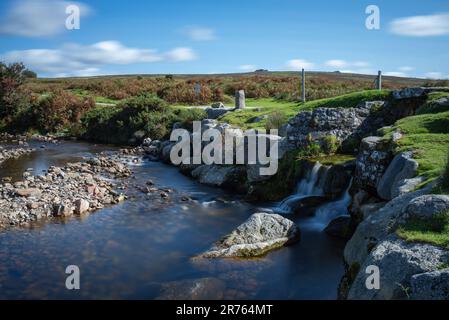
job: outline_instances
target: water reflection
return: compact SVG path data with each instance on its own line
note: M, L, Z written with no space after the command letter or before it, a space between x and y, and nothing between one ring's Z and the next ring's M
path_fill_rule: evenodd
M164 295L169 285L188 290L189 286L181 282L186 280L195 283L207 277L220 280L203 282L222 291L222 297L230 299L332 299L336 297L338 283L343 272L341 257L343 242L330 238L318 230L303 228L301 242L293 246L278 250L260 259L250 260L197 260L192 258L247 219L257 208L221 190L200 185L179 173L176 168L159 163L145 163L133 168L136 179L132 179L132 185L143 185L150 179L159 187L173 188L170 202L157 201L133 188L126 191L132 200L81 218L36 223L28 227L9 230L0 233L0 299L116 299L155 299ZM60 145L52 145L15 162L4 163L0 170L0 176L10 176L20 179L22 171L31 167L37 172L45 169L50 165L59 165L111 148L85 144L64 142ZM79 265L81 272L81 291L69 291L65 289L65 267L72 264ZM196 201L180 201L181 195L191 195ZM298 218L296 222L301 226L303 220Z

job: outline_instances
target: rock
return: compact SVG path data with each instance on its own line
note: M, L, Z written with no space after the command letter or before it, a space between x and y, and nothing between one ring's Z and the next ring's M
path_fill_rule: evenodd
M272 250L294 242L299 240L300 233L298 227L291 221L279 215L263 213L255 213L248 220L241 225L230 234L217 243L209 250L199 257L206 258L229 257L254 257L263 255Z
M11 149L7 149L1 148L0 151L0 164L5 161L9 159L16 159L23 156L33 152L35 151L35 149L15 148Z
M223 108L225 107L223 103L221 102L215 102L217 103L213 103L211 106L211 108L216 109Z
M10 225L18 225L43 218L55 216L69 216L75 212L83 212L87 209L92 210L100 209L106 204L112 204L117 195L113 188L117 179L129 176L131 172L122 162L114 160L116 156L112 155L107 157L101 156L84 162L68 163L63 167L50 167L45 174L27 177L24 181L17 181L13 185L6 183L0 185L0 228ZM125 200L124 195L117 200Z
M77 199L74 204L75 206L75 213L78 214L82 214L88 211L90 206L90 204L87 200L83 199Z
M392 141L395 142L399 141L403 136L403 134L401 132L397 131L395 131L392 135Z
M398 100L403 99L408 99L413 98L422 97L426 92L424 88L417 87L415 88L406 88L401 90L397 90L393 91L392 96L393 94L394 99Z
M412 154L408 152L396 155L386 171L381 178L377 187L377 192L380 197L385 200L390 200L400 195L402 192L410 189L410 182L405 181L405 187L404 184L404 180L410 179L416 176L419 164L415 160L411 159Z
M147 137L147 138L144 139L142 143L142 146L147 147L151 146L152 142L152 139Z
M330 136L334 136L339 143L340 143L352 136L364 137L373 131L384 126L383 119L371 119L372 111L381 109L385 106L385 101L362 102L354 108L346 108L343 106L339 108L317 108L312 111L304 111L295 116L289 123L289 127L287 133L288 141L294 144L298 147L303 147L309 145L312 141L324 145L326 139Z
M374 203L370 203L364 204L360 207L361 219L364 220L382 208L386 205L386 202L376 202Z
M449 300L449 269L442 270L430 272L419 274L412 276L410 283L410 299L415 300Z
M278 131L278 135L281 137L287 137L289 130L291 130L289 124L284 124L286 125L281 126Z
M449 196L443 195L439 195L432 194L428 195L425 195L415 198L409 202L405 209L405 213L402 215L401 220L405 222L407 220L411 218L422 219L429 219L439 214L449 212Z
M372 252L361 266L360 271L356 277L348 293L348 299L379 300L407 299L407 290L410 286L410 280L414 275L435 270L443 263L449 262L449 252L430 245L414 243L410 244L398 239L393 235L379 244ZM378 266L380 273L380 290L367 290L366 283L367 275L365 271L368 266Z
M419 176L414 178L408 179L399 180L392 189L392 196L393 198L406 193L411 192L417 189L421 183L422 184L425 180L426 179L423 177Z
M27 208L31 210L33 209L37 209L39 206L39 204L35 202L29 202L31 203L27 203Z
M245 170L246 170L244 166L207 165L202 165L194 169L191 173L192 177L198 179L200 183L212 186L227 188L236 187L235 191L240 190L244 187L244 182L246 177Z
M160 194L161 198L165 198L164 199L169 197L169 195L165 192L161 192Z
M385 143L381 137L371 136L370 137L364 138L361 143L361 149L356 160L356 167L354 177L354 184L359 188L367 191L373 194L377 194L377 188L378 184L390 162L391 156L389 152L386 148Z
M87 163L88 163L94 166L101 166L101 162L99 158L94 157L89 159L88 158Z
M172 148L174 147L175 143L171 142L167 142L167 143L161 145L161 157L162 161L166 163L171 164L171 160L170 156Z
M235 96L235 108L238 109L243 109L246 107L245 98L245 91L243 90L237 90Z
M118 196L114 201L116 204L124 202L126 200L126 196L122 194Z
M248 122L249 123L258 123L262 121L267 119L268 117L268 115L264 115L260 116L257 116L249 119Z
M224 115L230 111L230 109L222 108L209 108L205 109L208 119L216 119Z
M362 265L366 258L375 246L376 246L397 229L399 217L403 214L405 208L411 200L431 192L433 186L429 185L422 189L411 193L405 194L394 199L378 210L370 215L359 224L353 236L348 242L344 251L344 258L347 265L350 266L355 264Z
M224 291L226 287L225 282L216 278L203 278L199 279L191 279L166 283L162 285L161 293L157 300L222 300L224 297Z
M334 199L340 197L347 189L349 185L352 178L351 176L345 169L342 165L335 165L330 167L330 168L327 172L323 190L325 194L329 196Z
M26 189L17 189L15 192L17 196L24 197L39 197L41 194L41 190L40 190L36 188L30 188Z
M55 203L53 206L53 215L56 217L67 217L72 215L73 211L72 207L66 204L60 203Z
M296 199L291 199L293 200L288 202L289 206L294 214L302 216L310 216L314 214L315 212L315 208L323 204L327 201L329 201L329 198L322 196L309 196L305 197L299 197Z
M354 226L352 225L351 218L350 216L340 216L342 217L338 217L330 222L324 231L331 236L345 239L349 239L352 235L354 231Z

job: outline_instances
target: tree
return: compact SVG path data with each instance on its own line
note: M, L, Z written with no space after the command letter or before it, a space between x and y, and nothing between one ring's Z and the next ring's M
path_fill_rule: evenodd
M29 79L34 78L32 79L36 78L37 78L37 74L35 72L28 69L25 69L22 73L22 75L26 78L31 78Z
M14 63L7 65L0 62L0 116L4 120L10 119L22 110L26 105L28 95L24 91L22 86L25 80L23 72L26 69L22 63Z

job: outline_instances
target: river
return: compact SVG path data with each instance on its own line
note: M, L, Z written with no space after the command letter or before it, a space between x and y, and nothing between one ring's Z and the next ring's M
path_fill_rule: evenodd
M337 288L344 271L342 259L344 241L327 236L314 222L315 217L289 217L301 227L301 242L275 251L262 258L249 260L213 260L197 261L191 259L239 225L255 212L272 207L277 204L249 204L239 197L222 190L202 185L181 174L175 167L156 162L146 162L131 167L135 174L130 183L144 185L150 178L157 187L171 188L176 193L188 195L196 200L191 202L173 201L163 202L150 200L145 194L131 188L127 193L130 199L121 204L106 208L86 216L37 222L29 226L0 231L0 299L144 299L167 298L166 288L178 288L181 281L209 278L218 279L222 285L212 289L210 298L219 297L230 299L336 299ZM58 144L46 144L46 149L41 149L39 144L32 145L37 151L19 159L5 161L0 167L0 177L8 176L18 180L25 169L33 168L36 174L52 165L63 165L113 148L77 142L62 142ZM70 291L65 288L65 268L69 265L78 265L81 276L81 289ZM326 214L321 207L320 217Z

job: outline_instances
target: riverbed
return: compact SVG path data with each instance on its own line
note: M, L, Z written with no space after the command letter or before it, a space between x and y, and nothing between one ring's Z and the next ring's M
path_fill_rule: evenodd
M220 299L336 299L339 282L344 272L342 257L344 241L326 235L316 223L316 217L302 217L288 216L301 227L301 242L275 251L262 258L249 260L197 260L192 258L209 248L212 243L218 240L243 222L253 213L275 207L275 203L246 203L241 197L219 189L205 186L183 175L174 167L158 162L143 162L136 164L130 163L135 174L129 180L129 185L144 185L150 178L156 187L170 189L170 199L157 201L133 187L125 191L129 199L123 203L106 208L86 216L36 222L28 226L0 231L0 299L128 299L185 298L190 293L183 290L199 283L209 287L205 298ZM14 181L21 179L22 172L31 167L36 175L53 165L61 166L68 162L74 162L115 148L77 142L61 142L57 144L30 144L36 151L21 158L4 162L0 167L0 177L12 177ZM68 290L65 285L66 277L65 270L68 265L77 265L80 270L80 290ZM326 215L325 206L318 212L321 220ZM181 195L189 196L193 201L180 201Z

